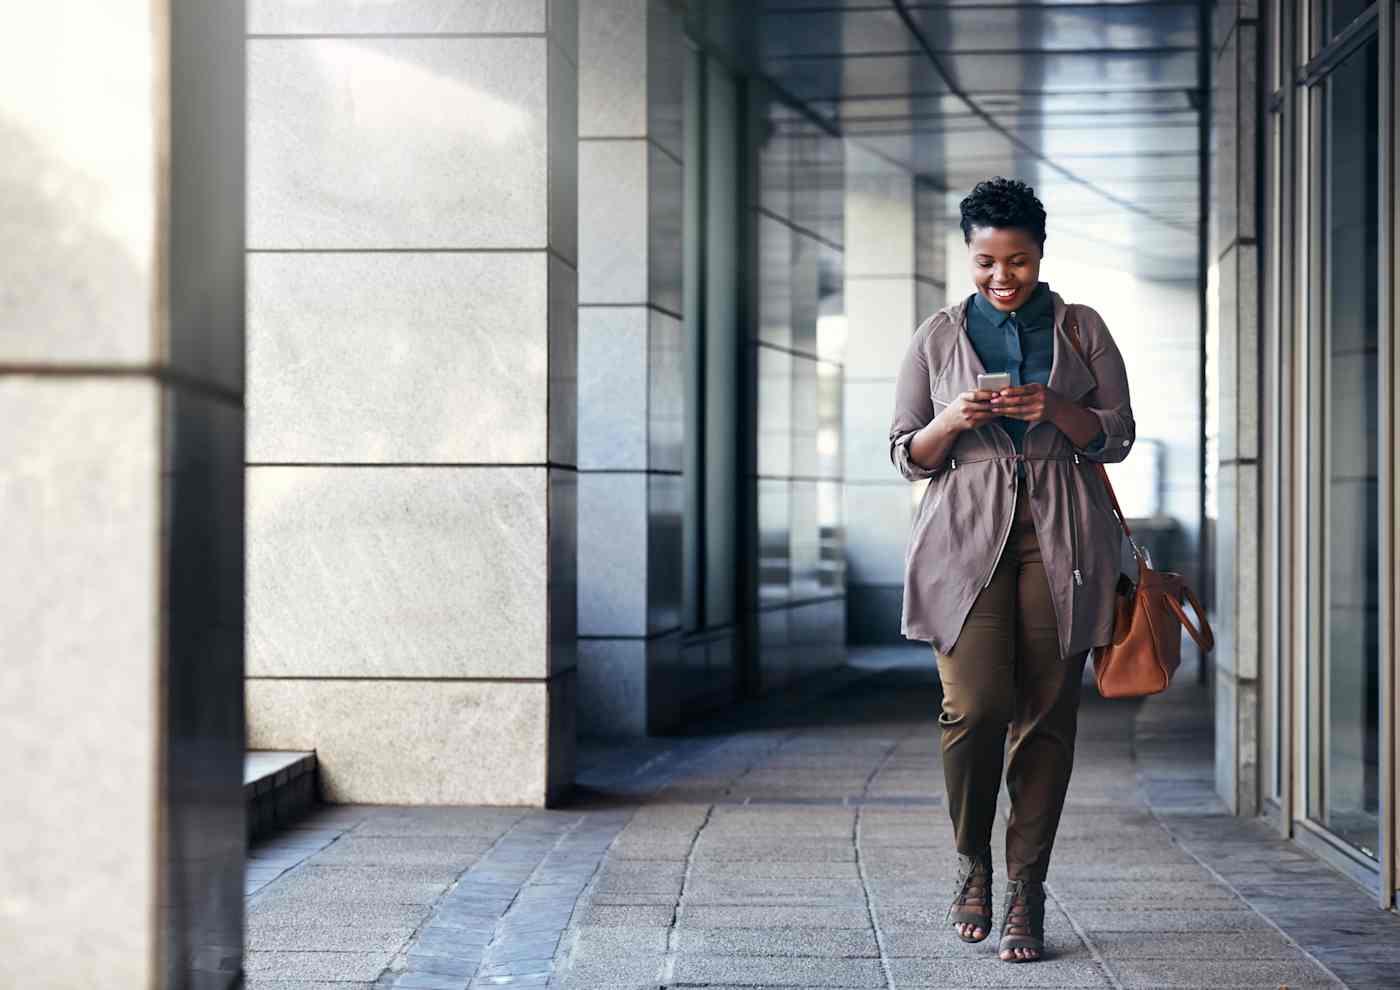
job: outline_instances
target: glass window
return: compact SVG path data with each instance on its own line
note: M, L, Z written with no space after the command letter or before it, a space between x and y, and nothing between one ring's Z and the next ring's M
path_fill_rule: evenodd
M1322 7L1322 41L1324 45L1346 29L1353 21L1364 13L1372 5L1368 0L1324 0Z
M1320 500L1312 515L1321 539L1321 654L1314 665L1310 816L1341 838L1374 858L1378 845L1379 560L1378 449L1378 200L1378 46L1374 39L1341 63L1322 83L1321 208L1320 255L1322 289L1318 355L1320 359L1320 449L1312 452L1313 465L1321 471Z

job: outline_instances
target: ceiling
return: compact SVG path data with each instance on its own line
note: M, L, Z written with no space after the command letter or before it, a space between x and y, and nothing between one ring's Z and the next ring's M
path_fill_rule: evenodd
M919 3L879 0L859 3L768 1L757 12L752 51L760 73L852 139L948 191L961 194L982 178L1001 173L1032 183L1051 214L1051 240L1061 246L1072 240L1077 254L1156 278L1193 278L1198 274L1201 4L1164 2Z

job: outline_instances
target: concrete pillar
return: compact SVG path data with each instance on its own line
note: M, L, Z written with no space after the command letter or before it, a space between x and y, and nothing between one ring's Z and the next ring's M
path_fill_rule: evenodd
M259 0L250 5L248 56L249 197L248 702L250 742L255 748L316 749L325 797L337 802L543 804L569 787L573 770L575 657L577 20L573 0L455 5L448 16L430 4L341 4Z
M1257 8L1233 0L1217 5L1214 27L1213 188L1214 200L1210 253L1215 281L1211 319L1217 390L1208 400L1216 403L1217 445L1215 557L1218 648L1215 652L1216 760L1217 789L1232 810L1241 815L1257 814L1259 806L1258 728L1259 710L1259 527L1261 512L1259 488L1258 225L1255 208L1258 173L1256 134L1260 109L1256 73L1259 49Z
M682 315L683 95L687 56L680 16L664 0L582 0L579 12L579 421L579 731L607 735L639 735L670 722L683 710L690 693L680 665L685 363Z
M745 355L756 376L754 477L757 533L756 599L746 604L756 645L756 688L769 691L846 661L846 613L845 510L842 481L844 438L842 430L843 361L847 343L847 312L844 280L845 142L792 110L786 103L755 85L750 94L763 94L750 108L757 178L749 182L757 243L756 318L750 325L751 356Z
M227 987L237 979L242 946L243 756L243 9L241 4L61 0L25 8L22 25L0 40L1 256L5 259L0 302L0 586L0 776L7 784L0 838L0 986L57 990L79 987Z
M846 184L845 292L849 327L845 374L844 429L847 439L845 459L849 616L849 640L860 643L901 642L900 623L905 551L911 522L925 484L911 485L898 476L889 460L886 440L894 402L894 383L910 338L920 322L943 304L945 232L942 218L942 194L914 180L912 173L848 141Z

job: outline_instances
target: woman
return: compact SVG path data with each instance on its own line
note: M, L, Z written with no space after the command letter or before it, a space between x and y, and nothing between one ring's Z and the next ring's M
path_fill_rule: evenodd
M1006 831L1007 889L998 955L1008 963L1037 960L1044 953L1044 882L1071 772L1081 677L1088 650L1111 641L1121 532L1090 461L1120 462L1134 445L1135 429L1123 360L1101 317L1086 305L1067 305L1038 278L1046 235L1044 207L1028 185L998 177L978 184L960 206L975 293L919 325L900 367L889 439L891 460L908 481L928 479L906 557L902 628L905 637L932 642L944 691L940 720L946 791L961 867L949 915L961 939L978 943L990 933L993 915L990 841L1009 725L1010 744L1005 777L1012 804ZM980 373L1009 372L1011 385L995 391L977 387Z

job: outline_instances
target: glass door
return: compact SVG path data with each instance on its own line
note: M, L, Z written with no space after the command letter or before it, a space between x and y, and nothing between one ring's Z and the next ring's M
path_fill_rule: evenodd
M1312 106L1317 115L1314 147L1316 222L1308 247L1317 292L1309 329L1315 403L1308 460L1313 473L1308 513L1315 555L1310 622L1316 623L1309 673L1308 791L1306 816L1365 859L1379 858L1381 605L1379 472L1380 452L1379 199L1378 43L1374 35L1313 77Z

